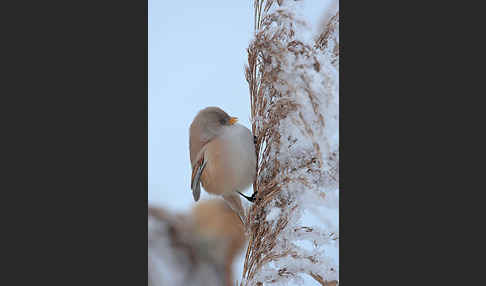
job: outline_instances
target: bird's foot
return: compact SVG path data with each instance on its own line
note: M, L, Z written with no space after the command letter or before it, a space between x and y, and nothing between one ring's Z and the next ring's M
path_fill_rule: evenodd
M256 199L257 192L254 192L251 197L249 197L241 193L242 192L237 191L239 194L249 201L253 203Z

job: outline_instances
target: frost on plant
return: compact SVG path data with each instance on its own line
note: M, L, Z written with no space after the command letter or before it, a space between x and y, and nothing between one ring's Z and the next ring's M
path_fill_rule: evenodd
M336 285L338 280L338 261L339 231L338 227L339 133L338 111L339 25L338 14L331 18L315 42L308 34L309 30L303 18L298 15L299 3L291 1L261 1L255 0L255 37L248 47L248 65L244 73L249 84L251 102L252 130L257 138L256 148L258 159L257 178L253 188L258 191L256 203L250 208L247 223L250 227L249 244L245 261L242 285L302 285L309 277L322 285Z

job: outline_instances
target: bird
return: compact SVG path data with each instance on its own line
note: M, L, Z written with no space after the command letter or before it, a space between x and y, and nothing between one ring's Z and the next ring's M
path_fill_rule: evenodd
M148 204L148 286L155 286L171 285L176 286L193 286L200 285L223 286L234 286L232 270L235 260L240 254L246 241L245 229L237 214L221 199L209 199L195 204L190 212L175 213L165 208ZM175 271L181 274L174 277L165 274Z
M199 111L191 123L189 130L189 151L192 170L191 183L193 197L196 203L200 197L200 185L208 193L222 196L231 208L239 215L243 222L245 217L239 194L251 202L255 200L256 192L250 198L240 193L252 184L256 175L256 157L254 139L249 129L237 122L238 118L230 116L225 111L218 107L210 106Z
M202 253L209 257L207 259L220 266L225 281L223 285L230 286L234 285L232 274L232 268L234 261L239 255L246 241L244 226L240 220L237 214L220 199L210 199L212 200L201 201L193 207L190 216L192 224L192 235L194 248L197 253Z

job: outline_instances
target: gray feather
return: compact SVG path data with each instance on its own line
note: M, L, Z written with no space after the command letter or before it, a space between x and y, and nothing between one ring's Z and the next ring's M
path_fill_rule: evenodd
M197 202L199 200L200 196L200 178L205 166L206 166L207 161L204 161L198 168L196 172L196 174L193 181L191 185L191 188L193 192L193 196L195 201Z

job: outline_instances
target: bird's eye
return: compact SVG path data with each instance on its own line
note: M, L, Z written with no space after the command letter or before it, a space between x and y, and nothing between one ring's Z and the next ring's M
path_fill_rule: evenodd
M221 119L219 120L220 124L224 125L225 123L226 125L226 120L225 119Z

